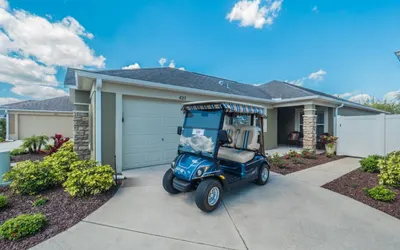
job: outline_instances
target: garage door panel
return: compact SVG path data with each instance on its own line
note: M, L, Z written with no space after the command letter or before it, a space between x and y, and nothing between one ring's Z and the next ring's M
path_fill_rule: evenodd
M73 128L73 119L72 115L70 116L62 115L42 115L38 114L32 115L21 114L17 116L19 120L18 124L19 128L19 132L18 139L22 139L36 135L43 135L52 136L57 133L60 133L67 137L72 137L73 133L72 134Z
M181 103L173 101L168 101L146 98L124 98L123 105L124 120L123 127L123 169L127 169L169 163L176 157L179 137L176 133L177 126L182 125L184 116L181 110Z

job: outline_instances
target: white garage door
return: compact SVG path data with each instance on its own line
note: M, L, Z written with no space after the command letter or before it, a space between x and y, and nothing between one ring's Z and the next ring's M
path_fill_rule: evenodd
M35 135L41 135L54 136L54 134L59 133L66 137L72 137L73 133L73 118L71 114L71 116L57 115L29 115L21 114L18 116L19 122L19 139L23 139Z
M128 169L155 165L169 163L173 160L177 153L177 149L180 137L176 134L177 126L182 126L184 116L181 110L181 102L176 102L157 99L143 98L134 98L126 97L123 102L123 114L124 118L123 129L123 169Z

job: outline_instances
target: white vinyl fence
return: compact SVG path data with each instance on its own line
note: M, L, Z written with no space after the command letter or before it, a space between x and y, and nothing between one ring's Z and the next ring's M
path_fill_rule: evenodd
M339 138L337 144L337 154L358 157L365 157L371 154L385 155L395 150L400 150L400 115L392 115L378 114L380 115L362 116L337 116L337 135Z

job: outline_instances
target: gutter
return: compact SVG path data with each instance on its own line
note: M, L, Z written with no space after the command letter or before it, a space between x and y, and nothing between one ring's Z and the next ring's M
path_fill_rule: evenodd
M101 165L102 161L102 122L101 110L102 110L101 106L102 102L101 96L102 98L102 79L100 78L96 78L96 90L95 94L96 98L95 100L96 108L95 106L96 117L96 121L95 132L96 130L95 136L96 140L95 157L96 161Z
M51 113L72 113L75 111L59 111L43 110L36 110L20 109L1 109L0 107L0 110L10 111L27 112L34 112Z

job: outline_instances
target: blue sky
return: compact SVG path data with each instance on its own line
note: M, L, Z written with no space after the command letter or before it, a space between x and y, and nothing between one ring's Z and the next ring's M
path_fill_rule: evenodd
M66 66L78 66L92 68L120 68L137 63L141 67L160 67L159 58L167 58L166 68L173 59L176 67L183 67L187 70L217 76L251 84L264 83L274 79L288 81L332 94L339 94L357 101L374 96L381 99L388 93L400 92L400 64L393 52L400 49L400 2L393 0L378 1L278 0L273 1L207 0L196 1L182 0L157 1L87 0L83 1L73 0L0 0L4 10L0 14L0 34L5 33L11 42L0 39L0 63L10 65L0 71L0 103L26 99L40 99L64 94L63 89L53 88L58 84L62 84ZM34 17L38 24L34 26L28 17ZM36 31L25 34L25 30Z

